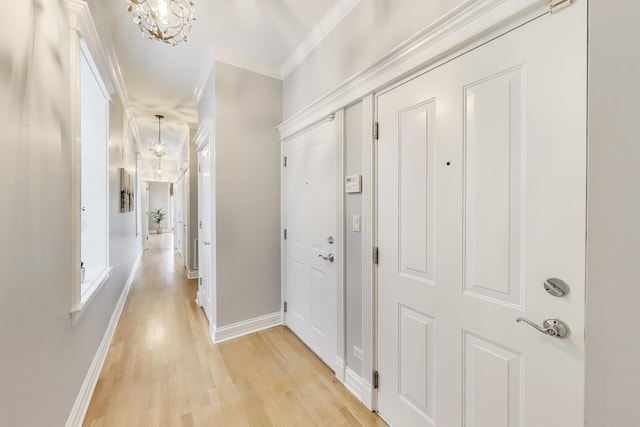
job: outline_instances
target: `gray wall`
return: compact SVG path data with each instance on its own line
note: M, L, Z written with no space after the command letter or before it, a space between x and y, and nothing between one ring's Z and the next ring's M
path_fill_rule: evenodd
M347 366L357 374L362 376L362 362L354 356L354 345L362 351L362 319L363 303L362 299L363 283L362 271L363 249L363 233L352 231L352 221L353 215L363 215L363 200L362 193L345 193L345 228L346 258L345 262L346 312L346 350L347 356L346 360ZM362 103L360 102L346 109L344 122L345 130L345 176L363 174L363 114Z
M216 61L215 66L216 215L217 279L217 323L218 327L280 311L280 151L279 136L276 126L281 122L281 81Z
M369 0L360 2L330 34L307 56L305 60L283 80L283 112L284 118L290 117L326 93L332 90L348 78L379 60L393 48L426 27L464 1L462 0Z
M40 2L36 8L33 2L16 2L11 5L11 18L0 27L0 144L0 174L5 185L3 197L6 203L0 214L0 426L62 426L66 421L141 246L135 234L135 213L120 214L119 209L119 167L125 167L133 174L135 170L135 153L131 147L125 148L126 160L122 158L122 110L116 94L111 108L110 227L111 262L114 268L108 281L95 297L75 326L71 325L70 221L71 197L69 42L70 31L65 2Z
M169 227L169 206L170 202L169 193L169 184L165 182L149 182L149 228L151 233L154 233L157 228L157 224L153 222L153 217L152 212L157 209L163 209L166 215L164 219L161 221L160 225L163 229L163 232L167 232Z
M640 340L638 336L640 321L640 143L638 136L638 100L640 96L638 77L640 70L640 27L638 23L640 4L634 0L590 0L589 89L588 248L587 269L587 323L586 328L587 362L586 423L588 427L640 425L640 407L637 393L640 376Z

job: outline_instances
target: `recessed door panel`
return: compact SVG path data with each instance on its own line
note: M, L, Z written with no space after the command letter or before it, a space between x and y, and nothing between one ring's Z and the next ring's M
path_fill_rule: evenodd
M521 174L523 159L522 116L523 112L521 76L522 70L520 66L514 70L508 70L465 87L465 194L465 288L468 292L493 298L512 304L520 305L521 287L521 255L522 233L521 208L523 197Z
M433 100L410 108L399 113L399 130L398 141L400 154L398 170L400 174L399 182L400 186L400 233L399 253L400 259L400 273L428 282L433 280L433 194L434 170L429 164L434 154L433 140L434 132L431 122L435 123L435 102Z
M407 405L420 414L428 421L432 421L433 415L434 382L433 361L434 330L432 318L408 307L401 305L399 309L399 317L400 357L399 396Z
M521 427L522 401L521 375L522 371L521 355L513 351L465 332L464 337L464 391L465 427Z

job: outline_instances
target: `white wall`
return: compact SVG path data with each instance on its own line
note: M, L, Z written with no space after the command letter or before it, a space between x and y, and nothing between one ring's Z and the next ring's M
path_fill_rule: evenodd
M279 136L276 126L281 120L281 81L216 61L215 66L215 128L216 184L217 312L217 323L218 327L280 311L280 149Z
M69 48L70 31L65 2L13 2L8 12L11 16L0 28L0 147L0 175L5 185L3 198L6 202L0 214L0 426L63 426L67 419L140 248L140 242L135 236L135 213L119 213L119 166L135 171L135 154L132 147L126 147L127 160L122 158L122 109L115 94L111 112L110 219L110 240L111 262L114 266L108 281L91 302L75 326L71 326L71 238L71 184Z
M638 101L640 97L640 85L637 78L640 73L640 27L638 23L640 4L634 0L609 1L605 0L589 0L589 130L587 304L587 323L586 327L587 363L586 423L587 427L640 425L640 407L637 393L640 376L640 341L638 334L640 319L640 143L638 136Z
M348 78L379 60L390 50L429 25L464 1L462 0L369 0L361 1L329 35L309 54L305 60L283 80L283 115L285 119L290 117L326 93L332 90Z
M169 211L170 207L169 188L169 183L161 182L149 182L149 196L150 202L149 209L150 207L149 220L149 228L153 233L158 228L157 224L153 222L152 212L157 209L163 209L166 215L164 219L161 221L160 225L164 232L170 231L169 228Z

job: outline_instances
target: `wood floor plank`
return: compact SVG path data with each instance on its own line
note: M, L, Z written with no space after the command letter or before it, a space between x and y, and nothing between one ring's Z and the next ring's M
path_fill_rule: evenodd
M359 402L336 380L334 374L293 334L285 327L277 327L215 345L211 343L204 313L195 303L197 280L188 280L174 257L169 234L150 236L150 247L146 252L126 303L84 422L86 427L199 426L254 426L386 426L383 421Z

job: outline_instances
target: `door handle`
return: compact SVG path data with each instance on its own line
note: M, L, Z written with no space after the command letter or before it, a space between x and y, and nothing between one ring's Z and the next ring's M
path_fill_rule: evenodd
M541 327L528 319L521 317L516 318L516 322L524 322L528 324L533 327L540 332L553 337L561 338L565 338L569 336L570 332L568 325L560 319L552 318L548 318L543 321L543 326Z
M212 244L209 242L203 241L203 243L205 246L209 246Z
M317 256L323 259L332 263L334 262L334 258L333 254L330 253L328 256L324 256L320 254Z

